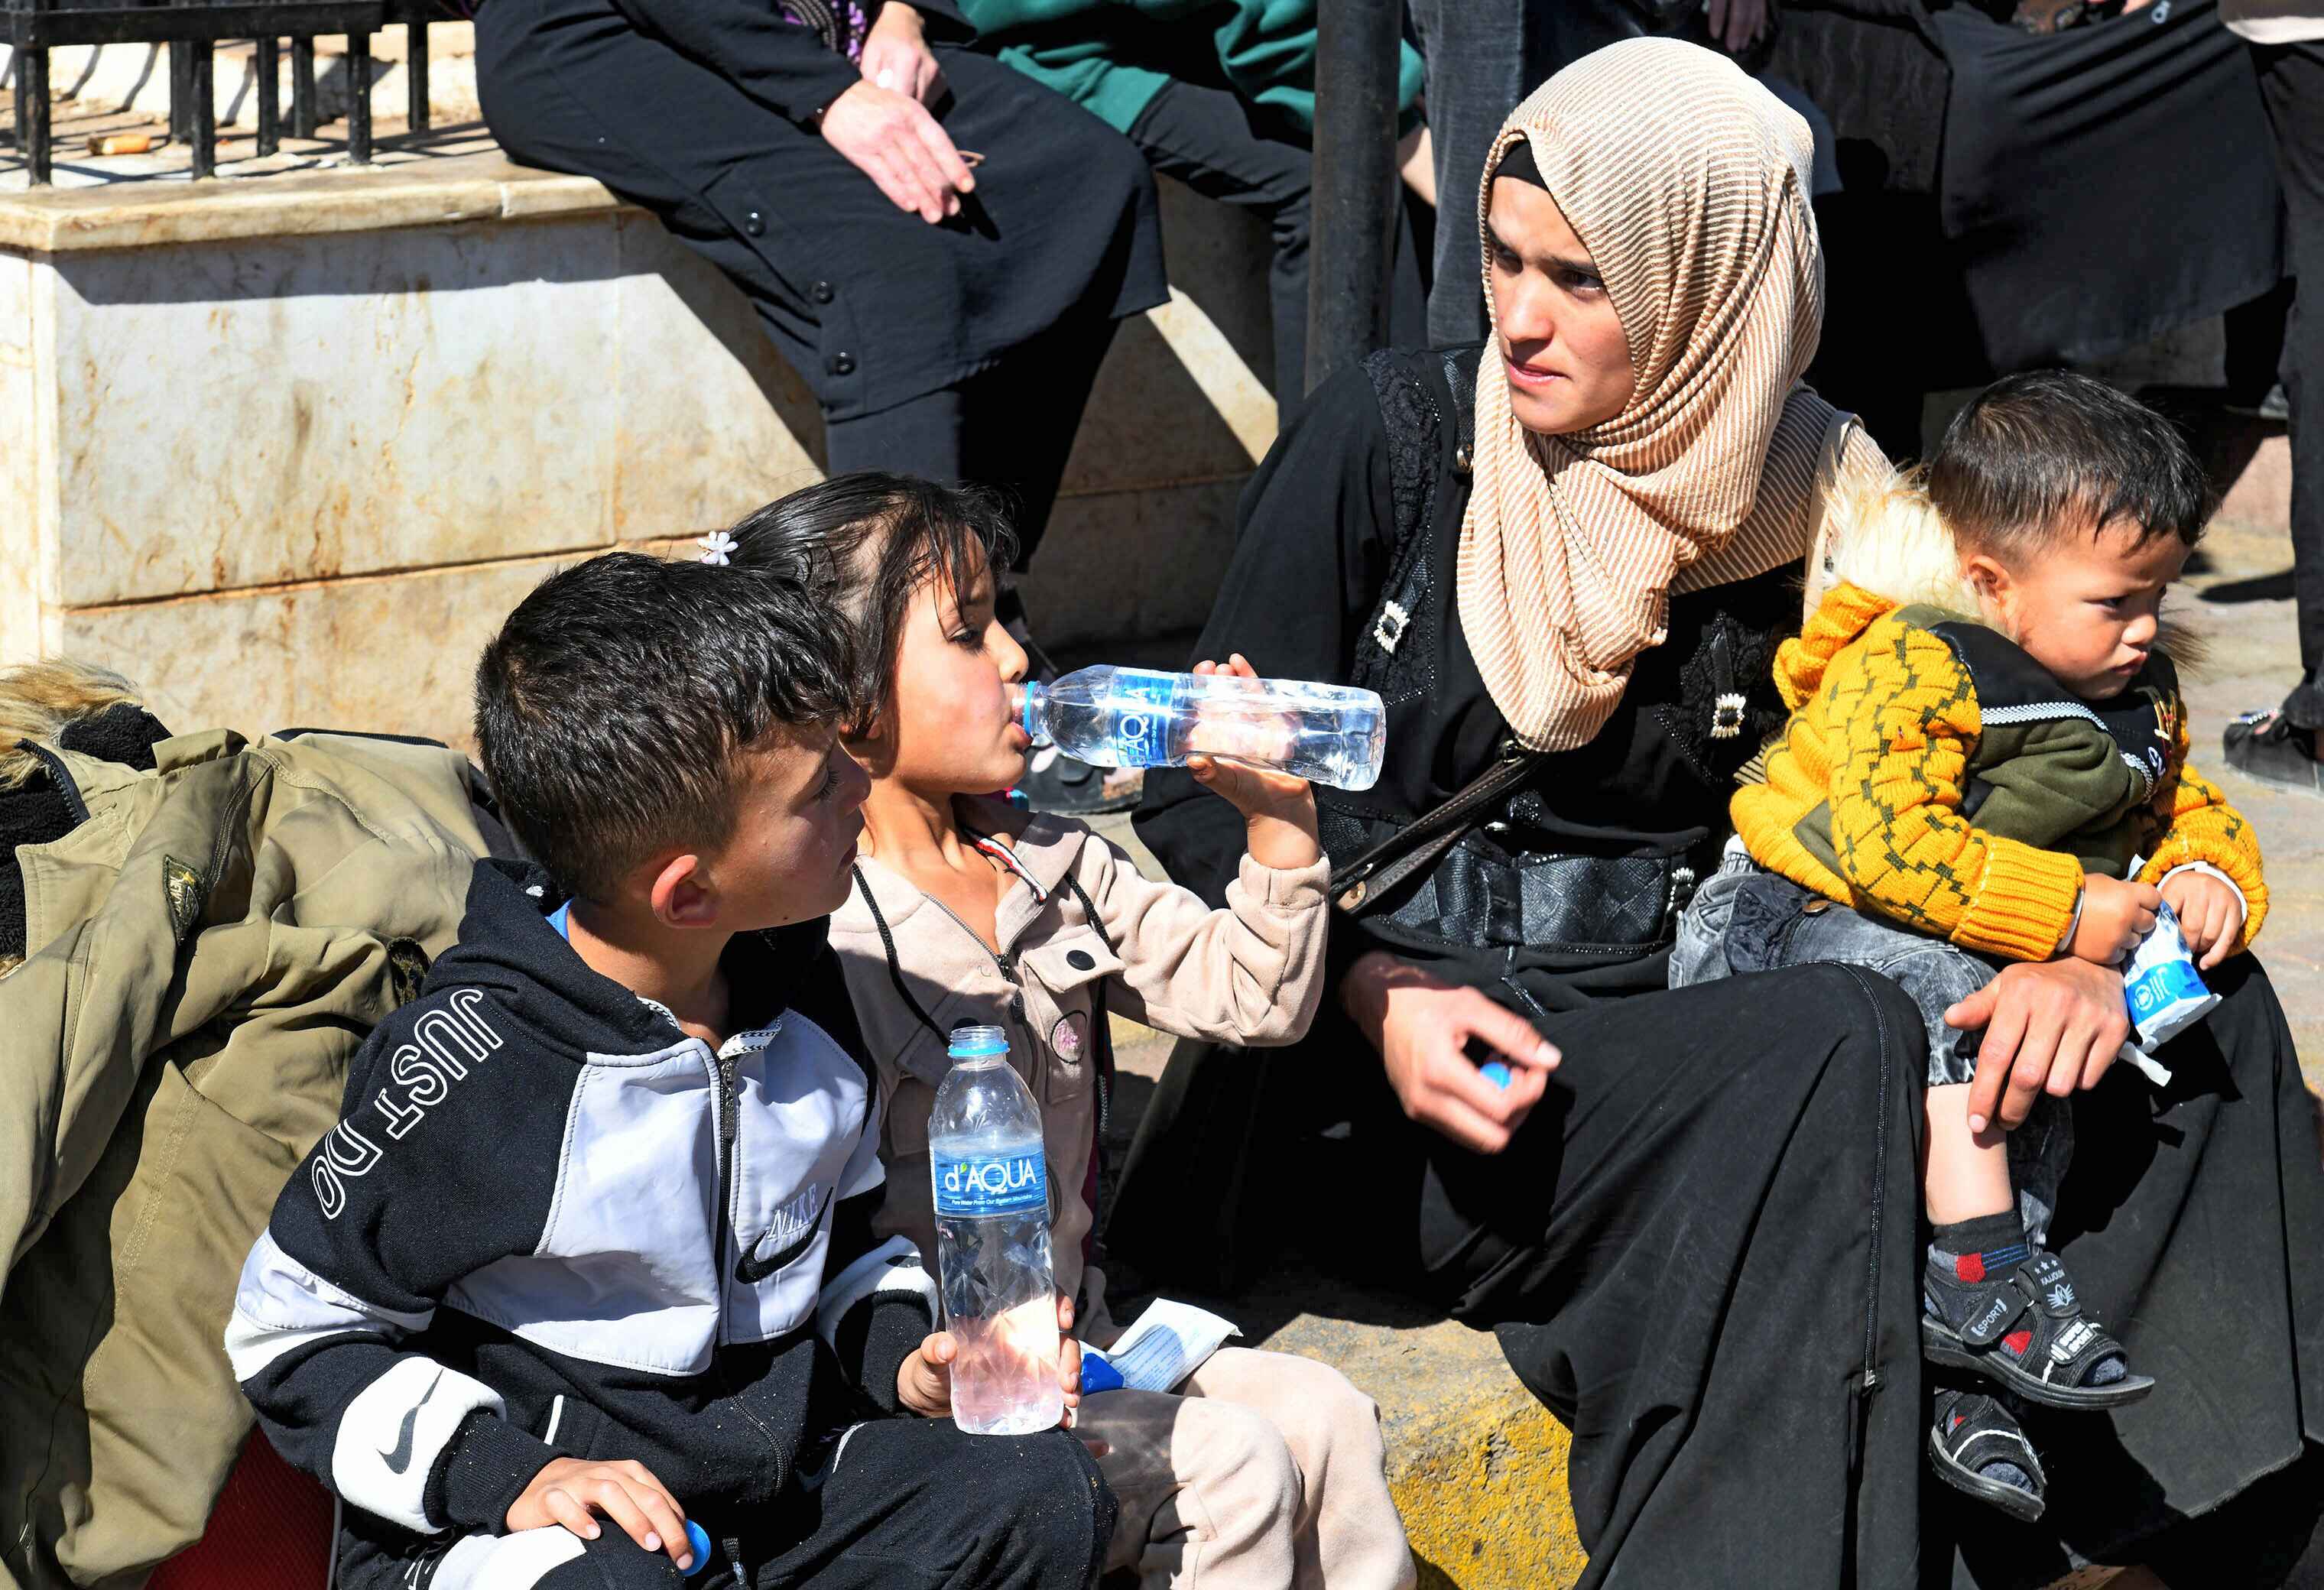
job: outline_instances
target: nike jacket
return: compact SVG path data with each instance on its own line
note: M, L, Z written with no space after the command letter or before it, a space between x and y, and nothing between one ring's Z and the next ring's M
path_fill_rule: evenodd
M341 1119L294 1173L244 1267L226 1340L235 1373L277 1448L355 1507L415 1533L503 1531L508 1507L557 1455L641 1462L712 1528L763 1528L807 1448L871 1411L894 1411L896 1371L934 1320L935 1291L909 1242L870 1235L882 1180L874 1073L789 1001L792 989L840 988L818 923L733 940L725 960L738 1030L719 1051L684 1033L666 1011L587 969L550 919L546 876L515 863L484 861L472 877L458 943L435 963L419 997L376 1028L352 1065Z

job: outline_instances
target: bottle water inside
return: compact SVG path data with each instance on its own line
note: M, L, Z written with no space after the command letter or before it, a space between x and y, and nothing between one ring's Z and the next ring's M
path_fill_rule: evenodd
M1082 761L1106 767L1181 766L1192 754L1206 754L1289 771L1314 782L1351 790L1370 789L1379 777L1386 737L1382 698L1370 690L1309 682L1250 678L1226 674L1197 676L1115 666L1091 666L1069 674L1047 685L1024 685L1019 721L1036 743L1052 743Z
M959 1428L971 1434L1025 1434L1056 1427L1065 1411L1057 1373L1060 1342L1051 1257L1048 1199L1040 1117L1033 1094L1009 1062L1006 1034L999 1026L963 1026L951 1034L952 1067L939 1088L927 1125L945 1325L959 1344L952 1373L953 1414Z

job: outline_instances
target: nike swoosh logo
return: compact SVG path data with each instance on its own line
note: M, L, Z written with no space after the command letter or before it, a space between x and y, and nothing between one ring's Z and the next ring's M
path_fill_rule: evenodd
M439 1368L427 1392L405 1413L401 1423L398 1440L393 1449L381 1449L381 1455L391 1472L400 1475L407 1470L411 1460L416 1422L420 1409L429 1401L440 1383L444 1372Z
M735 1278L742 1282L753 1285L795 1261L809 1247L819 1233L823 1215L829 1206L835 1188L826 1191L823 1203L807 1224L803 1235L770 1257L761 1260L748 1253L742 1255L736 1266Z

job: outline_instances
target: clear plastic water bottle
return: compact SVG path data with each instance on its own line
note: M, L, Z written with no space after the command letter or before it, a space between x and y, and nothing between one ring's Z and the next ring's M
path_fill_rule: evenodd
M1201 676L1111 666L1091 666L1075 671L1046 686L1033 682L1023 686L1019 722L1036 743L1052 743L1082 761L1107 767L1181 766L1192 754L1208 754L1286 770L1315 782L1350 790L1369 789L1379 778L1386 737L1382 698L1370 690L1307 682L1248 678L1226 674Z
M1051 1255L1048 1199L1039 1110L1029 1089L1008 1062L1007 1035L999 1026L963 1026L951 1034L952 1067L938 1089L927 1125L942 1295L947 1326L959 1345L952 1373L953 1412L958 1427L970 1434L1025 1434L1056 1427L1064 1414L1058 1375L1059 1339Z

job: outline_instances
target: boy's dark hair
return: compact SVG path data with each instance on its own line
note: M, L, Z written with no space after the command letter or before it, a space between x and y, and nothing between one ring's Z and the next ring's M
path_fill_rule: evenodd
M476 728L485 769L505 819L529 852L567 888L588 899L609 900L632 868L671 846L714 848L728 838L739 806L742 752L781 727L831 728L848 713L853 664L844 627L829 624L800 587L761 572L614 552L549 576L521 602L484 651L476 674Z
M1961 547L2010 558L2034 552L2065 535L2126 527L2137 530L2139 545L2172 534L2190 547L2200 540L2215 505L2206 473L2173 425L2152 409L2096 380L2061 370L2007 376L1981 391L1953 419L1925 469L1929 496Z
M999 577L1015 556L1016 536L1000 496L976 485L946 485L904 474L867 471L838 475L795 492L750 514L732 528L736 565L771 572L807 588L821 608L844 614L854 629L855 669L850 730L867 730L891 694L904 624L915 591L931 576L941 577L956 594L967 592L981 560Z

